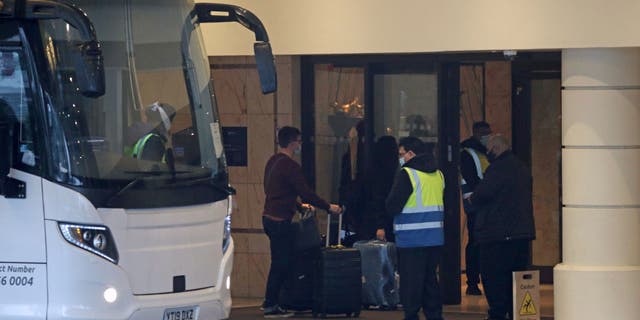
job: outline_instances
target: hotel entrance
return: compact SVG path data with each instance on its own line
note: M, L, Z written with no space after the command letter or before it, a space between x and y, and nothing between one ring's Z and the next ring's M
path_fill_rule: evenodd
M493 54L389 55L371 56L310 56L301 58L302 82L302 105L301 120L304 143L302 161L307 178L320 195L332 201L344 203L350 192L362 188L371 174L380 174L380 167L375 165L375 143L385 136L396 140L408 136L418 137L429 146L446 178L445 213L445 249L439 272L445 304L461 304L466 287L465 250L467 242L466 217L460 205L459 172L460 142L471 136L471 127L475 121L488 121L495 132L503 134L512 141L514 153L531 168L534 179L534 213L536 217L538 240L534 241L530 250L532 268L540 269L543 283L552 283L552 267L560 261L560 99L559 76L560 58L558 53L524 53L514 60L508 60L500 53ZM345 220L353 219L364 221L374 218L363 208L349 208ZM368 234L355 236L355 240L375 237L371 230L364 227ZM349 231L356 229L347 221Z

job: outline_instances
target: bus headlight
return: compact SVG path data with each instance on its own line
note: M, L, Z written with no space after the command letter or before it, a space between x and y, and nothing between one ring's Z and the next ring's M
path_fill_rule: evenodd
M117 265L119 259L118 254L114 240L108 228L104 226L81 225L65 223L60 222L59 225L60 230L65 240L74 245L97 255Z
M227 215L225 216L224 223L223 235L222 248L223 254L225 254L229 246L231 238L231 221L232 205L233 201L232 200L232 196L228 196L228 206Z

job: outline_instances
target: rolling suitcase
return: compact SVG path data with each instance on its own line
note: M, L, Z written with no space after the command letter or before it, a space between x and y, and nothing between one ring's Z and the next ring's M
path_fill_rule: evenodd
M280 305L287 310L302 311L311 310L313 306L314 277L320 249L318 248L296 252L292 266L292 271L282 287L279 298Z
M368 241L359 241L354 244L354 248L356 248L360 251L362 263L362 275L363 279L362 290L362 302L365 308L376 307L385 310L392 310L396 309L399 302L399 289L396 277L396 269L397 263L396 248L394 243L390 242L374 240Z
M314 297L314 305L312 310L313 316L323 318L330 314L344 314L348 317L358 317L361 310L362 300L361 295L362 291L361 266L360 252L356 249L342 247L338 238L338 246L333 247L329 247L329 237L328 236L326 241L327 247L321 249L320 256L318 260L315 280ZM327 235L330 231L330 220L331 214L327 226ZM338 233L342 223L342 217L340 214Z

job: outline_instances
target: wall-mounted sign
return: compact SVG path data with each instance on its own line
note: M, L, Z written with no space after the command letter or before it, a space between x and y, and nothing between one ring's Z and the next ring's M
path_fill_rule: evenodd
M222 127L222 131L225 154L228 166L247 166L247 156L248 152L247 139L247 127Z

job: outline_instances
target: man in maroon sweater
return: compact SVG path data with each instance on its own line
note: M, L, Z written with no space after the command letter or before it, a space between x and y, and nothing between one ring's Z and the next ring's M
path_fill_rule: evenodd
M303 175L301 166L292 158L293 154L299 153L301 149L301 133L297 128L289 127L283 127L278 132L278 143L280 148L279 152L271 157L268 161L265 168L264 187L266 198L262 219L265 232L270 239L271 259L271 264L267 282L264 306L264 318L276 318L289 317L293 315L282 309L278 304L278 297L281 287L289 272L293 254L294 232L292 228L291 221L296 211L296 207L303 205L298 200L299 196L302 201L311 205L338 214L342 211L338 205L329 203L318 196L307 184Z

